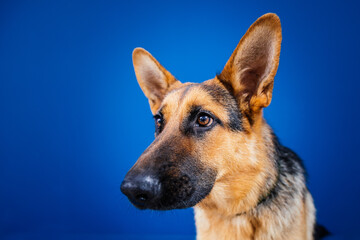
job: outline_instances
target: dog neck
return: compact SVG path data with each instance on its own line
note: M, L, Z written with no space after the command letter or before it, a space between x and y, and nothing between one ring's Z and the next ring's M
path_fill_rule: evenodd
M262 233L264 238L260 237L259 239L270 239L279 232L283 232L283 228L291 228L291 224L296 225L300 222L293 219L301 218L307 208L312 208L312 201L306 199L311 197L308 193L305 185L303 169L295 154L290 150L280 145L277 139L273 134L269 126L266 126L262 131L263 140L256 144L266 145L268 149L272 149L265 154L268 158L264 167L259 173L257 177L258 182L257 187L252 186L251 190L241 199L236 199L234 193L227 195L230 191L228 187L229 183L224 184L220 181L214 185L214 188L207 198L194 207L198 239L257 239ZM232 180L232 184L239 184L234 177L236 173L227 178ZM287 157L295 158L294 165L290 166ZM291 185L297 185L296 189L289 193L288 189L294 187ZM311 237L302 236L298 239L310 239ZM297 175L291 172L292 169L296 169ZM306 202L311 203L306 206ZM272 239L282 239L278 237ZM306 225L305 221L302 225ZM258 148L262 146L257 145Z

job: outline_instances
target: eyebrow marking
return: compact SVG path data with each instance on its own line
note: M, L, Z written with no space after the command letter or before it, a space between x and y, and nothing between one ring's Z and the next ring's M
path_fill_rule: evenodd
M179 102L182 102L183 100L183 99L188 92L193 86L198 85L196 84L190 84L187 86L185 86L185 88L183 92L182 91L181 95L179 99Z
M242 123L241 118L242 120L242 115L239 108L238 104L234 96L230 94L227 90L219 86L212 84L211 85L205 84L200 84L201 88L207 92L213 99L225 108L228 114L229 123L227 124L231 130L236 131L241 131L243 130Z

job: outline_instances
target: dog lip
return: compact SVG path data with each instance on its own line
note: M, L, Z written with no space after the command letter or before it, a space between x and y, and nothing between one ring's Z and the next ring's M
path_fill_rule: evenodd
M149 208L145 206L147 205L146 204L141 202L136 201L129 198L128 198L131 203L137 208L143 210Z

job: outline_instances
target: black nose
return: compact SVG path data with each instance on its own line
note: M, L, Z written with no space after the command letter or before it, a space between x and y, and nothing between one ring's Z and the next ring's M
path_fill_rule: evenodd
M157 179L153 177L149 176L143 176L129 177L127 176L122 183L120 188L123 194L125 194L133 204L137 207L141 209L149 208L160 198L161 192L161 185Z

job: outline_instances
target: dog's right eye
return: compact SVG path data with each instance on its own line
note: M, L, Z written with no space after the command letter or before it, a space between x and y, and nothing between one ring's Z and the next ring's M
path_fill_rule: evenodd
M156 117L155 120L156 127L160 128L163 122L163 119L160 117Z
M164 121L162 116L159 114L158 114L154 116L155 122L155 129L156 127L155 131L157 135L158 134L161 132L163 125Z

